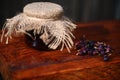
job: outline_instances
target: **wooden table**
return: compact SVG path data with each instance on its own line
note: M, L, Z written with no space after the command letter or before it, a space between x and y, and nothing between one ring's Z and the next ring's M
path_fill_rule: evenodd
M119 69L120 63L120 21L99 21L101 22L81 23L77 23L77 29L73 32L76 37L77 38L73 41L75 42L78 41L81 36L84 35L90 40L102 41L105 42L113 47L114 51L113 55L111 56L111 60L107 62L104 62L101 56L87 56L89 55L83 56L77 56L75 55L77 51L73 48L71 54L69 54L65 48L62 52L58 50L52 51L39 51L32 48L27 45L25 41L25 37L15 37L11 40L10 41L8 45L3 44L5 43L0 43L0 71L4 79L5 80L96 80L97 77L97 80L116 80L120 79L120 67Z

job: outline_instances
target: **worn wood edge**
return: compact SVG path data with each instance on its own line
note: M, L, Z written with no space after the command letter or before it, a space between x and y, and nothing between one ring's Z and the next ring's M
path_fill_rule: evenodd
M108 62L100 61L100 58L96 58L96 57L88 59L81 60L77 61L68 62L66 63L62 63L62 65L60 64L56 64L45 66L35 68L28 70L24 70L16 71L12 74L16 74L14 75L13 75L15 79L19 80L24 79L30 78L30 74L32 79L33 78L40 76L38 77L42 76L53 75L57 73L63 73L73 71L81 70L85 69L92 68L100 66L106 66L107 64L107 66L111 64L118 63L120 63L120 59L118 55L117 57L113 58L113 60ZM94 65L87 62L91 61L96 64L94 64ZM39 70L41 70L41 73L39 73ZM60 71L61 68L65 68L61 70ZM46 72L45 70L46 68Z
M8 65L5 61L3 57L1 60L0 58L0 70L1 74L4 78L4 80L11 80L11 74L9 70ZM1 59L1 54L0 57Z
M96 21L92 22L87 22L87 25L86 22L77 22L75 23L79 26L77 27L82 27L94 25L104 25L108 24L106 25L111 24L115 25L120 23L120 20L106 20L108 21L104 20L106 21L101 20L103 21L98 21L94 22Z

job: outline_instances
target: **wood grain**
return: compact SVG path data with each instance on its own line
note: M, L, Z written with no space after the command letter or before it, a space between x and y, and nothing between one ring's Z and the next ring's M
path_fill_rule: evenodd
M77 29L73 32L76 37L77 38L73 41L76 42L77 42L82 35L86 35L87 38L91 40L103 41L112 46L114 50L114 53L112 57L111 56L111 61L107 62L102 61L102 57L96 56L76 56L76 51L73 47L72 52L70 55L65 48L62 52L58 50L50 51L39 51L29 46L31 45L26 44L26 39L24 36L16 37L15 37L11 40L10 41L8 45L4 44L5 43L0 43L0 71L2 75L5 80L43 80L42 76L46 76L53 75L61 73L70 73L76 71L87 69L91 69L95 67L110 65L120 63L120 47L119 43L120 39L120 21L103 21L99 22L83 23L77 23ZM72 80L76 79L75 76ZM61 80L65 80L67 79L63 79ZM72 79L68 79L66 80L70 80Z

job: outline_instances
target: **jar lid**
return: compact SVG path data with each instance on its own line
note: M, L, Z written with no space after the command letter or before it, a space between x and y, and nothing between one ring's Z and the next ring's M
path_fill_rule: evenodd
M30 3L24 7L23 12L24 13L28 16L30 17L34 17L44 19L53 19L60 18L63 14L63 8L59 5L54 3L48 2L32 2L34 3Z

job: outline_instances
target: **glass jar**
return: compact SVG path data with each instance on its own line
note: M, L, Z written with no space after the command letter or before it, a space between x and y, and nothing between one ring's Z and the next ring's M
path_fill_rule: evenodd
M42 51L48 51L53 50L48 48L48 45L45 44L41 38L40 40L40 35L42 34L39 34L33 35L33 31L28 31L28 33L29 33L33 36L31 37L35 37L36 35L36 39L34 41L30 36L26 35L25 38L26 36L26 41L27 45L35 49Z

